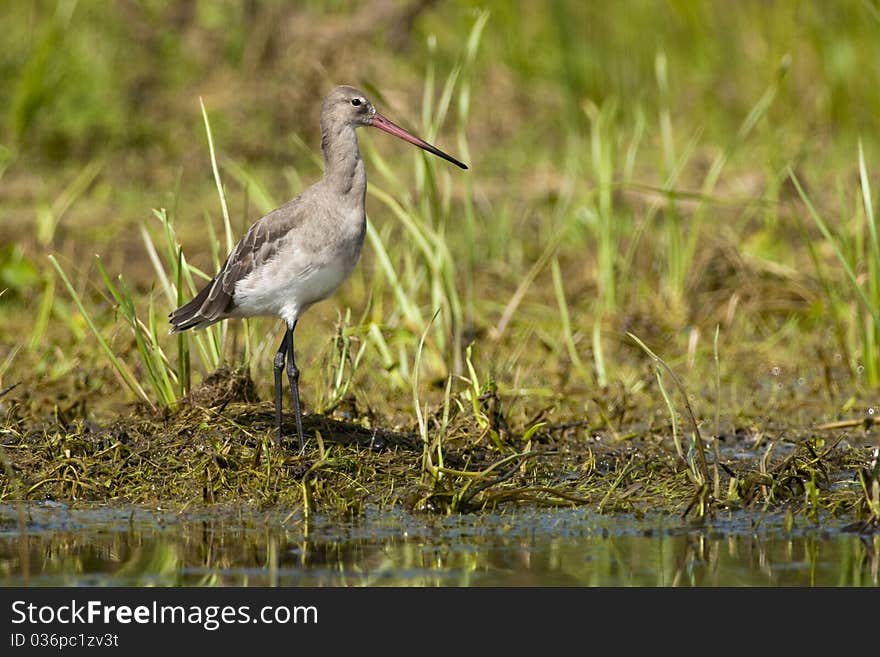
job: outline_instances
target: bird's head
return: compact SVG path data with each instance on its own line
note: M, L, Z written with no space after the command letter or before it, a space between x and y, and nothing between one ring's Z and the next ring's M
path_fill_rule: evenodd
M332 91L327 94L322 103L322 120L329 120L336 124L347 124L355 127L371 125L376 111L372 104L363 92L353 87L344 85L335 87Z
M325 136L331 126L347 125L356 128L362 126L371 126L377 128L415 145L464 169L469 167L425 141L395 124L378 113L373 105L363 92L351 86L343 85L336 87L325 96L322 105L322 128Z

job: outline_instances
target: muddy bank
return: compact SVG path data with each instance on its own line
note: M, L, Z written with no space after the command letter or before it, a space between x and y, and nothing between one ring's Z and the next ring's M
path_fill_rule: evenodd
M877 529L878 470L873 423L851 421L810 428L788 427L770 434L746 422L721 433L717 441L703 435L703 454L682 428L634 423L609 431L576 418L563 422L538 422L522 433L509 429L492 431L467 413L452 414L443 432L438 432L439 418L428 418L428 443L414 430L373 426L375 418L306 414L304 428L308 438L303 450L296 444L291 418L285 414L287 436L279 449L274 442L274 411L271 403L257 401L252 382L244 375L219 371L176 408L152 414L142 408L105 425L58 415L51 422L36 422L11 392L5 401L5 424L1 439L4 468L0 478L0 500L99 501L181 508L207 504L242 503L263 507L278 505L334 515L358 515L368 506L447 513L488 510L506 506L587 506L603 513L645 513L653 510L701 518L716 511L745 508L778 511L818 518L821 512L847 523L855 532Z

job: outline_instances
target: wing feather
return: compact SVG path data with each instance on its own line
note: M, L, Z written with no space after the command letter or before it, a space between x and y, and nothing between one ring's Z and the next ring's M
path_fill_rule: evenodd
M230 315L235 310L235 289L238 282L244 279L255 270L275 257L286 235L299 224L297 206L300 196L257 220L237 244L214 278L203 287L193 300L170 313L173 332L210 325Z

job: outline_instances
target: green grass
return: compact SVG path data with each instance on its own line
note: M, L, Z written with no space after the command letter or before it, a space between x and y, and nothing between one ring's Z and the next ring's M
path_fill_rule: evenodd
M811 244L810 251L818 278L823 282L826 303L836 324L837 334L845 337L849 353L859 353L858 365L854 364L855 374L864 380L871 389L876 388L880 382L880 297L880 245L874 211L874 202L861 141L858 150L858 166L860 201L854 216L837 229L832 229L832 224L822 216L809 197L795 173L789 169L790 177L811 218L836 257L838 266L845 274L848 286L832 286L815 249Z

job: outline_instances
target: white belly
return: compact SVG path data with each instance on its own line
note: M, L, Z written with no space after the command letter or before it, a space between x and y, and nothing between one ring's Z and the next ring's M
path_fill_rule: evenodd
M296 252L285 257L277 257L263 265L236 284L234 297L235 305L234 314L241 317L262 316L280 316L289 324L295 322L308 307L330 296L347 279L358 259L359 252L347 257L309 257Z

